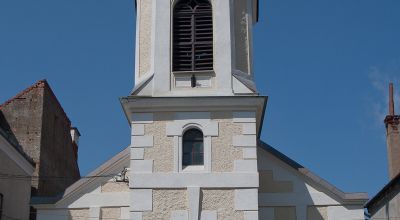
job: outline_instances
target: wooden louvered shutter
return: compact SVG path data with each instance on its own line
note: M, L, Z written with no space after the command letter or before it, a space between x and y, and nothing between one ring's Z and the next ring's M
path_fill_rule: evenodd
M173 36L173 71L196 71L213 70L213 34L212 11L212 6L208 0L183 0L178 2L174 9Z

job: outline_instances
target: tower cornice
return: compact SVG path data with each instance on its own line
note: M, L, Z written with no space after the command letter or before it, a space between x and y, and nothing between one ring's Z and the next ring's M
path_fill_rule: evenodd
M132 96L119 98L128 122L132 122L132 113L159 112L190 112L215 111L254 111L257 119L257 134L261 133L264 116L268 98L267 96L215 96L193 97L154 97Z

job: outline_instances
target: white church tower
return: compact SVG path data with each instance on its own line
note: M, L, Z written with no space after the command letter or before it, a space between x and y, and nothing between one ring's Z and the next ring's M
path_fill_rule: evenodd
M345 193L266 143L259 140L267 97L258 95L253 78L252 55L252 29L257 21L258 0L137 0L137 21L135 85L130 95L120 100L132 130L130 146L87 175L94 178L83 178L66 189L62 197L48 198L32 198L31 203L37 211L37 220L125 219L136 220L341 220L364 219L364 205L369 197L364 193Z
M137 0L136 64L135 69L135 86L130 96L121 99L125 113L130 121L132 130L131 159L130 163L131 219L138 220L163 219L180 220L211 220L224 219L253 220L258 219L258 200L259 176L257 166L257 142L260 132L267 98L258 95L253 78L252 55L252 29L257 21L258 7L258 0Z

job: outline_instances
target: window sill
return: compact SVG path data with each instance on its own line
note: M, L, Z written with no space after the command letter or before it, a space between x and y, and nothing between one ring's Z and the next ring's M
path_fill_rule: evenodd
M187 166L182 168L182 172L188 173L195 172L205 172L205 166L203 165L190 165L192 166Z
M213 70L203 70L201 71L173 71L171 72L175 75L187 75L200 74L215 75L215 71Z

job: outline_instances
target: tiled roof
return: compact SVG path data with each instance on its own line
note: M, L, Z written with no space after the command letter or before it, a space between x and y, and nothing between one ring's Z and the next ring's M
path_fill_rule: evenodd
M45 80L40 80L36 82L36 83L22 91L13 97L6 101L2 104L0 104L0 110L4 108L6 106L11 103L15 100L22 97L24 95L28 93L34 89L39 88L44 88L47 83L47 81Z

